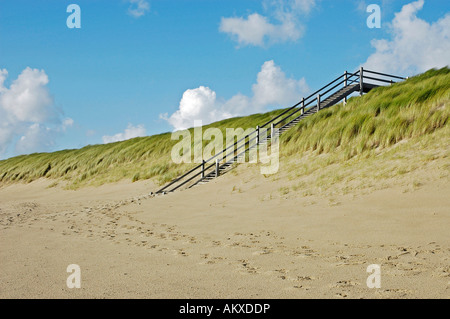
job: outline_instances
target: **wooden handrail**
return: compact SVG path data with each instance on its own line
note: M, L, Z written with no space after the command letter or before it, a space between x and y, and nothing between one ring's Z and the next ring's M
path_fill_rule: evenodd
M313 97L315 97L321 91L326 88L330 85L337 81L342 77L346 75L344 74L342 75L341 75L320 89L316 91L304 99L304 101L306 101ZM301 101L299 102L282 113L276 117L272 119L260 127L264 127L271 123L277 119L290 111L301 104L303 102Z
M389 77L395 78L403 80L406 80L406 78L398 76L382 73L378 72L365 69L364 68L364 72L366 72L379 75Z
M397 79L405 80L405 77L396 76L360 68L360 69L353 73L346 72L316 91L281 113L242 138L231 145L230 145L207 160L201 161L203 163L191 169L186 173L172 181L155 193L162 193L171 186L180 181L200 168L200 171L170 190L171 192L181 187L200 175L204 178L205 172L213 167L217 163L214 163L205 168L206 164L214 160L221 161L225 159L225 164L227 164L226 159L232 153L238 153L232 158L235 159L252 148L251 142L255 140L260 141L260 130L270 124L274 128L281 123L301 111L303 115L308 106L318 100L318 93L322 101L326 101L325 95L331 92L345 82L345 87L352 85L354 83L359 83L363 87L362 79L366 79L388 83L395 83L391 80L389 80L367 76L363 73L369 73ZM280 128L284 128L299 118L298 116ZM324 92L321 92L338 81L339 82ZM243 147L246 149L240 153L237 152ZM245 142L236 148L235 147L243 141ZM249 137L256 133L255 137L251 138ZM286 116L284 116L293 110L295 110ZM231 152L225 153L232 148ZM319 106L319 104L308 109ZM222 155L220 160L217 158ZM297 108L300 104L301 108ZM244 141L248 138L248 142ZM339 81L342 77L344 79ZM250 145L246 148L247 144Z
M363 76L364 79L368 79L382 82L389 83L396 83L391 80L381 79L380 79L367 76Z
M156 193L160 193L162 192L170 186L179 181L199 168L203 166L203 163L198 166L195 167L186 173L179 177L174 180L156 192Z

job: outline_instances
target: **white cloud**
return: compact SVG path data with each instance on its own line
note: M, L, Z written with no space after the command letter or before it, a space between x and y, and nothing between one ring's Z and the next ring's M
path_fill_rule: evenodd
M276 15L282 15L285 13L293 13L298 15L301 14L307 14L311 12L311 11L316 5L317 0L264 0L263 5L266 11L272 10Z
M70 118L65 118L62 123L62 127L65 131L68 128L73 126L74 124L74 120Z
M8 73L6 69L0 69L0 94L5 92L6 90L5 86L4 88L4 83L8 75Z
M52 129L44 125L38 123L34 123L29 126L26 130L23 136L22 135L16 144L15 149L18 154L26 154L35 152L38 150L42 151L46 150L50 150L55 144L54 139L54 133Z
M8 74L6 69L0 70L0 157L9 150L19 154L42 151L48 151L55 143L55 137L67 128L73 125L73 119L67 118L62 122L61 115L54 106L54 101L47 87L49 80L47 75L44 70L32 69L27 66L11 84L9 88L4 85Z
M291 6L295 9L293 10L298 10L308 13L314 8L316 4L316 0L292 0L293 4Z
M9 126L8 125L4 125L4 123L0 123L0 158L1 160L2 156L6 151L13 137L13 132Z
M159 116L164 119L165 119L177 130L192 128L195 120L202 120L204 124L210 123L222 119L231 117L232 115L221 108L216 98L216 93L207 87L201 86L199 88L186 90L183 95L179 105L179 109L168 118L166 114Z
M291 78L287 78L285 74L279 66L275 65L274 61L268 61L263 64L259 73L258 73L256 82L252 87L253 96L251 97L238 93L228 100L218 99L215 92L208 87L200 86L199 88L186 90L180 102L179 109L169 117L167 113L159 116L166 120L173 126L174 130L180 130L189 128L194 126L194 121L201 120L204 125L227 118L262 112L271 107L285 107L300 100L301 96L309 92L309 88L304 78L297 80Z
M254 94L253 99L253 103L257 108L261 108L267 105L288 104L300 99L300 94L308 92L309 89L304 78L297 80L291 78L287 78L284 72L272 60L264 63L260 71L257 76L257 83L253 85L252 89Z
M128 0L131 4L128 10L128 13L133 16L133 17L138 18L142 16L147 12L150 10L150 5L148 1L144 0Z
M230 17L228 18L222 17L219 29L219 31L230 34L233 39L241 46L251 45L256 46L265 46L280 42L297 41L304 33L304 28L299 19L300 14L308 14L315 5L316 0L273 0L263 2L266 11L270 11L275 19L278 23L274 24L269 22L269 18L256 13L250 14L247 18L241 17Z
M239 44L244 45L251 45L260 46L264 45L265 37L270 35L274 33L275 26L271 24L267 21L267 18L262 16L257 13L249 15L247 19L241 17L227 18L222 18L220 26L220 31L225 33L229 33L233 35Z
M53 100L46 86L49 82L48 77L43 70L32 69L27 67L10 86L9 90L3 86L3 83L7 75L7 71L3 70L1 103L3 108L11 118L12 121L29 122L36 122L40 123L54 116L54 109L50 107L53 103Z
M144 126L145 125L141 125L133 126L132 124L128 124L128 127L123 131L125 132L118 133L112 136L108 136L106 135L102 137L103 143L110 143L127 140L132 138L146 136L146 130Z
M427 70L433 68L438 68L446 66L450 64L450 14L448 13L440 19L431 23L417 17L417 13L424 7L424 0L419 0L404 6L398 14L397 12L390 26L391 39L372 40L372 45L376 50L367 60L364 66L368 68L383 72L396 73L404 75L413 75Z

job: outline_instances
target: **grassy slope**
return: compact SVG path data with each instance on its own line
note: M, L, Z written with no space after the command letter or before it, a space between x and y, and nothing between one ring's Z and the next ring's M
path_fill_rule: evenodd
M282 136L281 144L282 157L287 160L309 153L313 156L325 156L327 164L341 163L356 158L370 159L400 142L409 139L425 137L436 132L444 142L449 140L448 128L450 89L450 70L446 68L439 70L432 70L401 83L388 87L378 88L361 98L352 98L346 106L338 105L307 118ZM177 141L170 140L170 133L103 145L88 146L78 150L66 150L53 153L42 153L15 157L0 162L0 183L4 184L15 181L31 181L42 177L67 180L70 187L78 187L92 184L96 185L126 179L146 179L156 177L160 183L168 181L188 169L190 165L181 165L173 164L170 158L171 148ZM273 112L226 120L209 125L204 128L215 127L219 128L224 132L226 128L238 127L247 128L259 125L283 111L279 110ZM298 164L290 169L299 170Z
M282 153L287 156L308 151L315 151L319 154L333 152L337 158L348 159L361 154L370 154L391 146L403 140L431 133L447 125L450 111L448 106L450 98L450 71L447 67L440 70L433 70L398 84L388 87L381 87L373 90L361 98L352 98L346 106L338 105L323 111L300 122L296 128L289 131L282 137L283 145Z
M174 178L196 164L174 164L171 159L171 149L178 141L171 140L171 132L153 136L136 138L125 141L108 144L90 145L80 149L59 151L52 153L40 153L20 156L0 161L0 185L11 182L20 181L30 182L42 177L53 179L61 179L68 182L68 187L73 188L89 185L95 185L127 179L134 180L156 178L159 183L164 183ZM205 126L203 130L213 127L221 129L225 138L225 128L252 128L276 116L284 110L277 110L268 113L224 120ZM189 129L193 138L193 129Z

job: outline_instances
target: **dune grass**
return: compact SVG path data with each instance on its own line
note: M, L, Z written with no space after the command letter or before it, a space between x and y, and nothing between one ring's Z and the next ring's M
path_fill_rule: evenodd
M346 160L340 156L338 152L323 153L319 155L315 152L305 152L297 156L285 157L282 161L282 166L278 179L283 181L284 194L307 196L319 194L326 196L341 196L352 192L356 190L360 193L369 193L374 190L399 186L405 189L416 189L429 182L433 183L441 179L448 180L450 173L450 164L448 160L450 153L450 125L446 126L429 134L414 137L377 152L367 152Z
M39 153L19 156L0 161L0 185L19 181L30 182L43 177L51 179L61 179L65 181L68 188L76 188L88 185L98 185L127 179L134 182L140 180L154 178L158 184L162 184L176 177L196 164L175 164L171 159L171 148L180 141L171 140L171 132L152 136L135 138L125 141L107 144L95 145L90 145L80 149L66 150L50 153ZM223 132L225 146L226 128L253 128L257 125L272 119L284 110L277 110L271 112L224 120L203 127L203 131L209 128L218 128ZM193 129L189 129L193 140ZM203 141L204 146L210 141Z
M450 69L444 68L439 70L432 70L401 83L386 87L381 87L373 90L361 98L351 98L346 106L339 104L309 117L281 136L281 156L286 158L299 156L307 151L315 155L332 154L326 158L330 165L337 161L344 161L357 156L368 158L404 140L432 133L448 125L450 90ZM136 181L154 178L157 183L162 184L178 176L196 164L174 164L171 159L171 149L179 141L172 141L170 132L153 136L136 138L125 141L108 144L92 145L79 149L19 156L0 161L0 185L21 181L30 182L42 177L66 181L67 188L76 188L89 185L99 185L125 179ZM284 111L283 109L266 113L224 120L206 126L202 129L219 128L225 137L225 128L253 128L264 123ZM189 130L193 137L193 129Z
M340 104L320 112L302 121L294 128L285 133L281 139L283 147L281 149L282 155L287 157L311 150L317 154L328 153L335 153L335 160L342 159L346 160L358 155L368 156L381 150L407 139L431 133L447 125L449 116L450 84L450 71L447 67L439 70L432 70L401 83L386 87L379 87L360 98L351 98L346 106Z

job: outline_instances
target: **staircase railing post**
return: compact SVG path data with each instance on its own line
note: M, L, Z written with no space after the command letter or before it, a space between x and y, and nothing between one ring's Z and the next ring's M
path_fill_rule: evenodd
M320 109L321 97L319 93L317 96L317 113Z
M202 179L205 178L205 160L202 160L202 171L201 175Z
M217 158L216 161L215 170L216 178L219 177L219 161Z
M303 96L301 104L301 115L305 114L304 113L305 103L305 99Z
M348 73L349 72L345 71L344 76L344 87L347 87L348 83L347 85L348 77ZM345 96L344 99L344 105L348 104L347 103L347 96Z
M271 136L270 134L271 138L271 140L274 136L274 123L271 123Z
M364 78L363 74L364 70L363 67L360 67L360 96L364 95L363 94L364 87L364 83L363 78Z
M257 133L256 140L256 145L259 145L260 139L260 129L259 124L256 128L256 135Z

